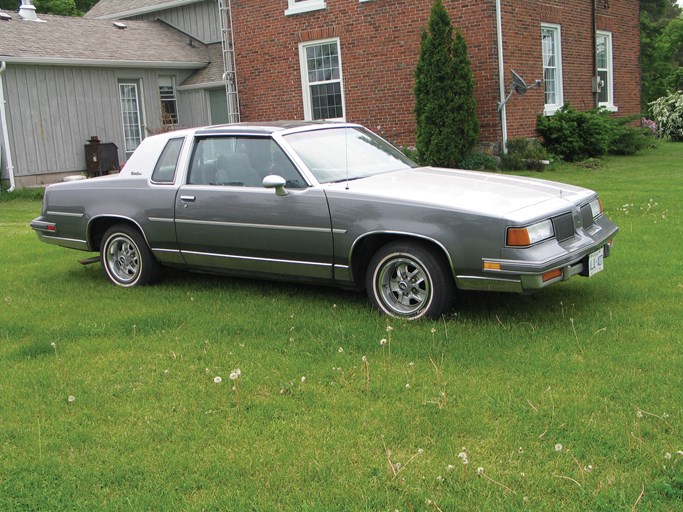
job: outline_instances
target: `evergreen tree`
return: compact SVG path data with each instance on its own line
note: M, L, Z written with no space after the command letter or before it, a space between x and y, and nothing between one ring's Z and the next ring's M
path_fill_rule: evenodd
M421 164L448 167L456 167L463 158L476 144L479 131L479 125L476 115L476 103L474 97L474 84L465 41L459 31L453 38L453 27L449 16L441 0L435 0L431 12L427 31L421 33L421 50L415 73L415 82L416 146Z

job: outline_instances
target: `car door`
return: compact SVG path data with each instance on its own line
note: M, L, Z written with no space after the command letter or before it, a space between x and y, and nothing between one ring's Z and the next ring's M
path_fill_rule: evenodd
M333 272L333 240L327 201L322 190L309 187L277 144L269 137L208 136L196 138L188 170L186 183L179 188L175 203L175 221L177 238L183 258L188 265L207 269L323 279L331 279ZM287 195L277 195L275 190L263 188L263 177L273 174L281 175L286 181Z

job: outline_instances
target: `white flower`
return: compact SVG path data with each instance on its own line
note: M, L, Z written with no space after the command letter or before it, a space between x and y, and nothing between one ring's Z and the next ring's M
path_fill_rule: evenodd
M671 460L672 458L672 454L668 452L666 454L665 452L664 458L667 460Z
M394 330L392 326L390 325L388 325L386 329L386 332L392 332Z
M563 449L563 445L559 443L555 445L555 451L557 452L561 452Z
M476 472L478 476L481 476L484 472L484 468L482 467L478 467Z
M230 379L234 381L235 381L239 378L241 374L241 370L239 369L234 369L230 374Z
M341 347L338 348L338 353L340 353L340 354L344 352L344 349Z
M54 342L52 342L51 345L53 348L56 348L56 343Z
M213 383L220 384L222 382L222 378L220 376L216 376L217 377L214 377L213 381L215 382Z
M458 454L458 458L462 459L466 459L467 457L467 455L465 451L463 451Z
M409 389L411 387L410 383L406 383L406 386L405 384L406 389Z
M306 382L306 377L304 376L301 377L301 382L304 383Z
M387 344L387 340L384 338L382 338L379 343L380 343L381 346L385 346Z
M455 466L450 464L446 467L447 471L451 471L453 470Z
M444 479L440 474L437 478L437 481L441 483L445 480Z
M433 335L434 334L436 333L436 330L433 326L430 331Z
M73 403L76 399L75 396L71 395L69 395L67 399L68 404L69 403Z
M638 418L642 418L643 416L643 412L640 410L638 410L636 414L636 415Z
M425 451L421 448L419 449L418 450L418 455L422 455L424 452Z
M366 356L364 356L366 355L362 356L362 362L367 363L368 360Z

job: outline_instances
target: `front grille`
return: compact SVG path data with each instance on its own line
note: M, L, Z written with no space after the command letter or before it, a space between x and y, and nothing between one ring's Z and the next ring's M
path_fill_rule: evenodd
M592 210L589 203L581 208L581 212L583 228L585 229L590 228L594 224L594 220Z
M573 217L571 212L564 214L553 218L552 221L555 232L556 239L561 242L574 236L575 232L574 223Z

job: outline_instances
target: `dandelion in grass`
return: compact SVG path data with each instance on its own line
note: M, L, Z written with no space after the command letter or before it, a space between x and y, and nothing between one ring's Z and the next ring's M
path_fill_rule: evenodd
M485 470L484 469L483 467L478 467L476 471L476 472L478 476L482 476L483 475Z
M237 408L239 409L241 408L240 395L238 381L241 375L241 371L239 368L234 370L230 374L230 378L233 382L233 390L235 391Z
M365 389L366 393L369 389L370 383L371 382L368 358L364 355L362 358L364 375Z
M554 448L556 452L561 452L563 449L563 445L559 443L557 443Z
M305 376L302 376L301 378L301 382L302 384L306 382L306 380L307 380Z
M70 404L74 402L75 402L76 399L75 396L71 395L69 395L67 399L67 403Z
M213 380L215 384L220 384L222 382L222 378L219 376L215 376Z
M671 460L672 458L672 454L668 452L667 451L664 455L664 458L667 460Z
M390 369L391 367L391 349L392 333L394 329L391 325L387 325L386 329L387 335L387 344L386 342L387 350L387 368Z
M344 353L344 351L343 347L339 347L338 349L338 353L340 353L340 354Z

